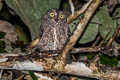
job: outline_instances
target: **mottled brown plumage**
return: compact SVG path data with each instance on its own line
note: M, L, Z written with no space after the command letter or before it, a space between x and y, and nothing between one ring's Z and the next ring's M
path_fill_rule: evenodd
M65 44L68 38L68 25L66 21L67 19L66 15L61 11L60 11L56 9L52 9L50 10L44 15L43 19L43 23L40 29L40 40L38 44L38 49L41 51L50 51L54 52L54 51L58 53L63 47Z

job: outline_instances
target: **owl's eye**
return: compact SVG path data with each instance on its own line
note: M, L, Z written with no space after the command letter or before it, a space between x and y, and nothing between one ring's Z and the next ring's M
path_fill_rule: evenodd
M64 17L63 13L62 15L61 13L59 16L60 19L63 19Z
M50 14L50 17L54 17L55 15L52 11Z

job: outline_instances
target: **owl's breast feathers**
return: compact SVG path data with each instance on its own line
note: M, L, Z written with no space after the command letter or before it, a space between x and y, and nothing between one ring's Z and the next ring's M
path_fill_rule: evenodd
M62 31L60 27L54 27L50 28L50 27L46 29L45 29L43 34L41 38L40 37L39 47L40 51L48 51L57 50L61 50L65 43L66 43L68 36L65 35L66 30L65 32L63 28Z

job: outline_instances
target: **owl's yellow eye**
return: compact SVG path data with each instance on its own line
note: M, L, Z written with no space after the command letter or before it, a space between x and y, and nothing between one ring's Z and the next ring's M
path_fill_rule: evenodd
M54 17L55 15L52 11L50 14L50 17Z
M64 17L63 13L62 15L61 13L59 16L60 19L63 19Z

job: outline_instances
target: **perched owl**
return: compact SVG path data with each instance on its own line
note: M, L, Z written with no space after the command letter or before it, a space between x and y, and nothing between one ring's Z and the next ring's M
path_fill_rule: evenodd
M52 9L50 10L44 15L43 19L43 23L41 27L40 28L40 36L39 40L40 39L38 43L38 49L41 51L50 51L54 52L54 51L58 53L59 53L65 44L68 38L68 25L66 21L67 21L67 16L61 11L56 9Z

